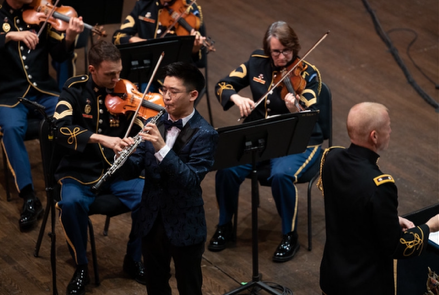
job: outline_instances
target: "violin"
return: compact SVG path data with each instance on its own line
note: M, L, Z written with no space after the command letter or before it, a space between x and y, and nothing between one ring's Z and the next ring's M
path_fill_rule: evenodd
M50 0L33 0L31 4L29 4L29 9L23 11L23 19L27 24L31 24L38 25L42 22L46 21L51 24L54 29L61 32L66 31L68 27L70 19L73 17L79 17L75 9L69 6L65 6L55 7ZM92 26L88 24L84 23L84 27L90 29L94 33L102 37L106 37L105 31L102 31L102 27L98 29L96 26ZM40 17L37 13L42 11L45 15L45 17ZM53 12L50 16L50 13L53 9Z
M185 36L190 34L193 28L195 30L197 35L201 36L198 30L201 26L200 19L190 11L191 7L197 1L194 0L188 5L185 0L177 0L171 5L165 6L164 10L159 16L159 22L168 29L159 37L161 38L170 32L171 29L175 27L175 34L179 36ZM213 45L214 41L210 37L206 37L203 41L203 46L207 49L207 53L211 51L216 51Z
M289 67L288 72L285 73L279 77L278 81L274 84L273 88L275 88L279 86L287 77L291 77L290 74L294 72L298 66L303 66L302 62L320 43L326 38L329 33L329 31L327 31L305 54L300 60L296 61ZM263 101L268 97L268 95L272 94L273 90L269 89L254 105L253 110ZM300 77L300 73L303 71L298 70L298 73L293 77ZM296 106L300 111L300 106L296 99ZM306 81L305 84L301 90L301 92L303 91L306 85ZM237 120L239 121L246 117L242 117ZM296 85L302 85L303 82L301 82ZM286 91L284 96L282 96L284 99L287 93ZM292 85L292 89L294 90L294 85ZM301 80L294 79L294 80L299 81Z
M139 108L138 114L141 117L145 120L158 114L164 107L163 95L156 93L147 93L142 101L143 94L137 90L137 87L131 82L125 79L120 79L116 84L113 93L107 94L105 101L106 108L113 114L126 114L126 112L136 112Z
M308 65L302 62L299 63L299 58L296 58L296 60L288 66L284 68L280 71L280 75L276 75L274 79L274 84L281 88L281 98L285 101L285 97L288 93L292 93L295 96L302 93L306 86L306 81L300 74L307 69ZM300 110L302 109L298 107L298 103L296 103L296 107Z

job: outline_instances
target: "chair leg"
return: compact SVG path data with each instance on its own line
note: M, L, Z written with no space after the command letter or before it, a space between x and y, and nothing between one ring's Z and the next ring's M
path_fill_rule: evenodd
M5 186L7 200L8 202L11 200L9 184L9 170L7 165L7 161L6 154L3 146L2 149L3 159L3 163L4 169L3 167L4 172Z
M94 270L95 281L95 285L98 286L100 285L100 282L98 270L98 266L95 241L94 235L94 231L92 223L90 219L88 219L89 229L90 241L92 253L93 266Z
M311 205L312 207L311 201L311 197L312 185L314 181L314 177L308 184L307 198L308 216L308 251L311 251L312 249L312 210Z
M103 234L104 236L108 236L108 232L110 221L110 217L108 216L106 216L106 218Z
M206 83L206 96L208 111L210 122L211 125L214 126L212 113L211 109L210 100L209 94L208 83ZM205 76L206 81L208 81L208 72L207 61L206 59Z
M238 210L236 210L235 214L234 212L233 228L233 241L236 241L237 239L237 220Z

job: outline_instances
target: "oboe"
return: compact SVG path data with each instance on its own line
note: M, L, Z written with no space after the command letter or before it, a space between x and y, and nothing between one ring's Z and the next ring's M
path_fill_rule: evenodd
M140 136L141 130L133 139L135 143L131 145L118 152L119 156L112 165L102 177L96 184L92 186L92 191L97 192L105 181L115 173L115 171L121 167L129 156L137 147L144 139ZM163 108L159 113L150 120L150 123L155 124L158 120L164 113L165 109Z

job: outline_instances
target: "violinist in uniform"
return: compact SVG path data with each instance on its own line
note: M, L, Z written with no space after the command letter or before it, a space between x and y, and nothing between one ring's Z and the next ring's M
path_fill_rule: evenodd
M117 45L138 42L159 38L167 29L167 27L159 21L166 13L166 19L169 19L169 13L166 8L176 3L187 6L191 3L187 0L138 0L134 8L121 25L120 29L116 30L113 36L113 43ZM203 41L205 38L196 33L195 30L187 33L196 36L193 49L193 60L196 61L200 58L200 49L203 45ZM201 25L203 21L201 11L201 7L193 3L189 9L190 13L196 17L197 23ZM176 35L175 31L171 29L171 31L166 35Z
M27 128L28 117L42 117L37 111L18 102L17 98L24 97L31 101L36 102L44 106L48 116L53 114L59 93L57 83L49 74L48 62L50 54L53 59L62 62L73 53L75 37L84 29L82 18L71 18L66 32L57 32L50 24L46 25L38 37L37 33L40 29L39 23L35 25L26 23L23 16L23 12L30 9L29 5L33 0L5 0L0 6L0 82L0 130L3 136L2 140L3 148L6 153L9 166L12 170L19 195L24 201L19 222L20 230L30 229L42 215L43 211L41 203L35 194L33 184L29 159L24 143L24 138ZM39 16L44 18L45 14L33 11Z
M299 61L299 55L300 46L298 38L293 29L286 22L278 21L271 25L266 32L263 41L263 50L257 50L252 53L248 61L242 64L228 75L217 83L215 88L217 97L225 111L235 105L239 107L241 116L246 116L245 122L263 119L273 115L297 112L296 103L297 98L301 108L316 110L321 86L321 80L319 72L316 67L304 61L296 68L301 70L296 78L304 80L304 89L296 96L290 93L282 97L280 88L272 89L275 77L279 76L281 71ZM320 126L316 124L305 152L300 154L294 154L270 160L272 183L271 187L277 210L282 220L282 239L273 256L273 262L284 262L292 259L299 248L297 230L298 198L295 184L298 178L317 160L320 153L323 138ZM216 195L219 206L219 220L216 231L210 241L208 249L212 251L220 251L226 248L226 243L232 239L232 216L236 211L240 185L251 172L252 166L248 164L230 168L218 170L216 174ZM254 99L241 96L237 93L249 85ZM254 110L255 100L265 95L270 90L274 91Z
M60 218L73 258L76 264L76 270L67 288L67 294L85 294L85 286L89 283L88 264L86 253L88 217L89 207L95 199L95 195L92 191L92 185L98 182L105 172L112 164L116 153L121 151L129 144L123 139L132 118L123 114L114 114L107 109L105 102L108 92L115 87L122 69L120 52L112 43L100 40L90 49L88 59L90 76L86 75L70 78L65 84L59 99L54 116L57 126L57 142L66 150L55 173L55 177L61 185L61 199L57 204L57 209L61 210ZM120 175L115 174L111 180L105 183L101 190L110 192L120 198L121 202L132 211L132 218L134 223L136 210L140 203L144 180L140 177L129 180L123 180ZM145 276L144 269L141 259L141 239L130 236L124 261L123 269L134 279L141 284L145 284ZM136 117L130 134L137 134L143 127L143 122Z

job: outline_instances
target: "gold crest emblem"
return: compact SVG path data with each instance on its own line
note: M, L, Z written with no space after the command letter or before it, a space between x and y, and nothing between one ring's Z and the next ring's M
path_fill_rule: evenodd
M8 33L10 31L11 27L9 23L3 23L2 28L5 33Z

